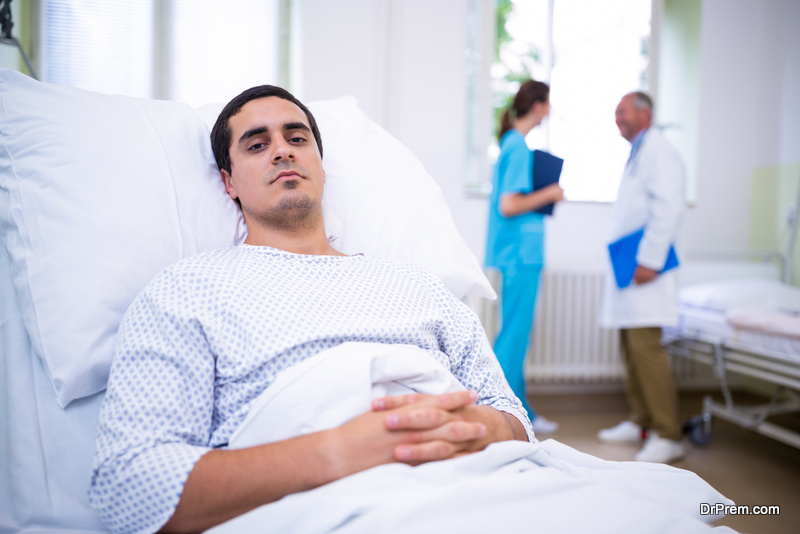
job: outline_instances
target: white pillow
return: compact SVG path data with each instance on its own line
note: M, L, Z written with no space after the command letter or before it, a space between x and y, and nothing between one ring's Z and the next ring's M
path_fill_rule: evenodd
M323 210L327 233L337 237L333 247L348 254L363 252L369 255L398 259L422 265L440 277L446 286L460 299L470 294L491 299L497 298L479 263L458 231L442 190L408 148L371 120L357 105L354 97L330 101L311 103L309 107L321 129L324 152L323 166L326 172L326 185L323 200Z
M105 388L118 324L130 303L152 277L169 264L193 254L242 242L246 231L239 209L226 195L211 152L208 128L197 113L185 104L106 95L41 83L12 70L0 70L0 232L12 259L14 282L33 347L42 359L61 406ZM344 199L338 209L325 208L330 231L341 236L336 245L343 252L358 251L426 264L460 297L471 293L487 296L494 295L477 262L457 232L438 188L410 154L387 134L363 144L380 157L360 152L357 159L336 155L337 148L355 146L354 125L373 128L353 102L316 104L319 109L331 197L338 198L355 188L345 183L349 176L363 181L363 175L355 172L368 160L375 166L369 176L379 184L368 184L372 193L386 192L381 199ZM391 168L401 165L415 176L398 176ZM402 179L408 188L399 196L400 185L386 182ZM380 138L393 147L382 149ZM381 242L374 248L369 236Z
M42 83L12 70L0 71L0 134L0 231L12 259L14 282L33 347L43 361L61 406L105 388L117 329L124 311L149 280L166 266L189 255L234 244L245 232L239 209L227 197L211 152L208 130L192 108L185 104L106 95Z
M483 273L479 263L458 231L442 190L407 147L370 119L358 106L355 97L344 97L333 100L312 102L307 105L317 121L321 133L323 149L323 167L326 173L323 212L327 234L332 237L334 248L348 254L360 253L414 263L424 266L439 277L452 293L460 299L470 295L493 299L497 296ZM209 104L198 109L199 114L211 129L224 104Z

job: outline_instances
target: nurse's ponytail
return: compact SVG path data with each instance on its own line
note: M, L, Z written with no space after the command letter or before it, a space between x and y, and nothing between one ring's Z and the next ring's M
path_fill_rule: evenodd
M498 134L498 140L501 140L505 133L512 129L516 118L524 116L532 109L535 102L548 102L549 98L549 86L545 83L533 80L528 80L521 85L511 105L504 112L501 118L500 128Z

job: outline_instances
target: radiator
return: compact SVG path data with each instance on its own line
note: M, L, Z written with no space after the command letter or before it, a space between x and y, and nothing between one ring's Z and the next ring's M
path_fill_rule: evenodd
M622 388L626 375L619 337L619 330L600 329L598 322L604 283L604 273L599 271L546 271L542 273L535 320L525 366L526 381L538 392L557 392L575 389L601 390ZM716 381L708 367L684 358L670 357L672 369L680 389L714 389ZM476 309L490 340L494 340L500 328L498 301L492 302L478 298ZM500 297L500 274L492 269L487 276Z
M549 271L545 270L542 274L534 328L526 362L526 380L535 383L592 383L619 382L625 379L624 363L620 351L619 331L599 328L598 320L603 290L604 274L597 271L587 272Z

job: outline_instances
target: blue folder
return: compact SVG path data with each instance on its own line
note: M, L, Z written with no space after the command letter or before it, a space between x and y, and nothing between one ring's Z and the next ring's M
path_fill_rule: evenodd
M636 258L639 246L644 234L644 228L641 229L618 240L608 245L609 252L617 286L621 289L629 286L633 279L634 273L638 264ZM678 266L679 262L675 251L674 246L670 246L665 265L659 273L660 274Z
M563 159L557 157L547 152L539 150L533 150L532 189L534 191L558 182L561 174L563 163ZM550 204L535 210L540 213L548 215L552 215L554 204Z

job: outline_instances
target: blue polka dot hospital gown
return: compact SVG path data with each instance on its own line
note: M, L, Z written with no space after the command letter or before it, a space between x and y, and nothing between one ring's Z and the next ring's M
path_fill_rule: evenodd
M164 270L140 294L123 317L100 421L89 499L111 531L123 533L154 532L172 516L190 471L201 456L213 448L224 447L254 401L284 370L321 351L349 341L415 345L426 350L454 374L463 385L478 392L479 402L516 415L532 437L529 421L518 399L514 397L495 358L481 353L482 329L477 317L425 269L413 265L362 256L311 256L294 254L267 247L243 245L192 256Z

